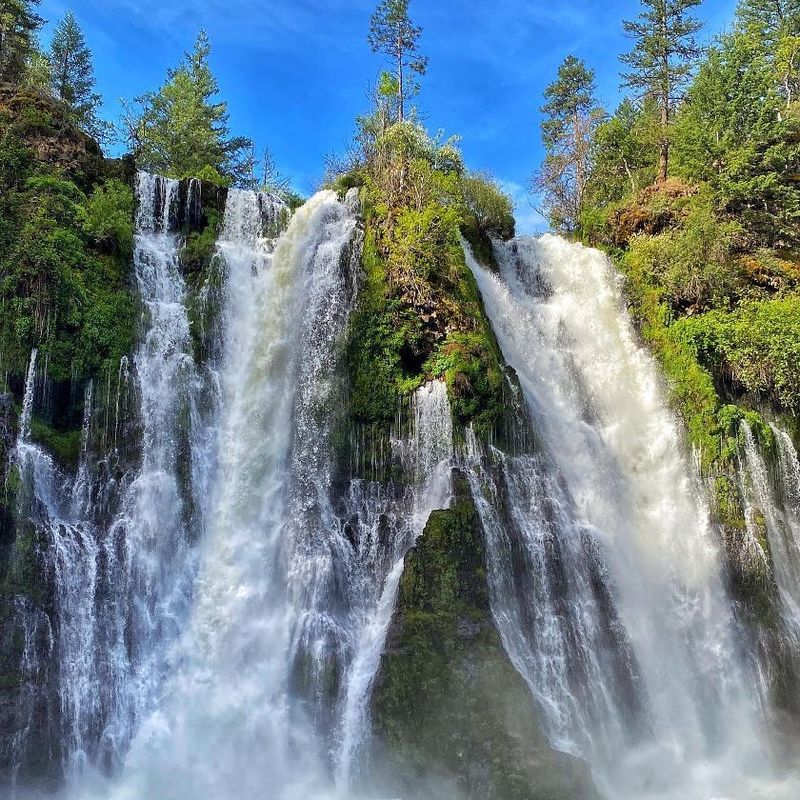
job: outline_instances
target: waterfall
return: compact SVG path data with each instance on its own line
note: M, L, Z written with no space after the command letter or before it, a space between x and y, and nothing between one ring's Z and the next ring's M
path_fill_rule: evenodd
M777 588L783 632L796 659L800 646L800 461L789 433L774 425L771 429L777 456L772 469L768 467L749 425L742 421L741 428L743 443L743 472L741 481L745 500L745 520L749 536L763 552L765 547L770 555L764 554L764 560L768 565Z
M37 352L32 352L15 456L25 490L19 513L35 527L33 535L42 574L53 589L43 608L28 611L22 669L27 684L19 709L39 709L37 725L23 725L15 740L17 766L48 753L51 764L60 763L61 776L69 783L79 780L89 766L112 767L124 756L140 714L150 708L162 679L167 648L182 626L191 593L192 562L184 501L193 494L192 479L183 480L181 458L190 459L198 418L192 407L197 378L192 363L183 282L178 269L179 237L169 229L177 200L177 183L141 173L137 177L138 204L134 260L135 275L144 306L143 337L132 359L140 403L141 462L131 470L118 463L119 396L127 376L127 359L120 365L112 450L90 446L94 400L93 382L86 386L78 472L70 477L29 434L36 409ZM36 644L46 626L48 642ZM109 389L106 407L113 405Z
M358 577L351 592L351 621L347 637L351 644L353 655L345 674L344 691L340 702L335 776L338 788L345 793L358 771L361 748L366 742L369 729L368 707L372 685L379 663L394 607L406 553L421 533L432 510L449 506L450 468L453 456L453 433L452 418L445 383L434 381L417 389L412 402L412 430L409 438L394 438L393 446L401 462L413 477L411 486L399 500L392 501L379 486L353 480L346 497L344 518L355 522L354 572ZM388 533L380 531L388 519Z
M531 707L553 747L585 759L607 800L788 800L797 796L798 782L771 763L767 691L725 585L720 542L651 357L639 345L623 304L619 277L601 253L549 236L496 245L499 273L486 270L464 249L509 369L509 390L525 398L508 411L518 436L504 449L479 441L471 429L455 431L446 384L429 379L401 402L394 425L375 439L348 419L346 341L361 282L361 237L357 193L319 192L293 214L272 195L230 188L215 254L199 281L182 275L180 220L196 227L204 217L200 181L185 184L140 173L133 268L143 310L139 344L113 373L84 386L80 451L74 475L35 441L48 362L32 351L11 464L19 474L20 556L40 561L48 596L19 595L0 635L16 642L22 678L13 731L6 737L21 798L27 762L46 762L69 800L262 800L340 800L357 796L360 785L380 785L380 764L370 764L370 706L406 558L434 510L450 506L454 465L466 473L483 529L492 614L509 657L531 691ZM796 651L800 636L800 465L789 435L774 427L775 451L766 461L747 425L742 428L742 485L751 550L772 570L783 626ZM197 301L217 305L197 331ZM126 420L124 393L135 393L135 419Z
M492 606L507 651L529 685L554 746L587 758L600 789L612 800L651 797L703 799L794 796L793 788L779 790L766 759L767 739L760 720L760 699L752 694L740 633L722 582L718 540L682 449L677 424L667 409L654 362L637 343L622 302L619 279L606 256L550 235L496 246L501 275L491 274L466 253L505 357L517 373L542 447L532 454L513 457L494 451L494 479L485 457L472 460L473 488L487 534Z
M98 677L109 713L102 740L103 755L114 764L121 762L139 719L154 704L167 666L164 660L170 645L180 631L189 606L194 568L191 547L190 508L202 500L201 485L194 466L204 438L204 425L195 406L201 383L192 358L189 322L185 302L186 289L179 267L180 236L173 230L178 204L178 182L138 172L134 273L144 308L144 332L131 362L140 400L141 464L122 496L120 512L103 534L102 589L97 610L98 644L104 654L102 672Z
M324 771L307 712L290 691L292 638L315 603L308 596L326 585L330 543L315 541L324 520L329 465L324 452L325 419L319 413L336 382L336 345L343 333L354 288L349 250L356 224L352 208L339 202L331 191L319 193L294 214L285 232L274 243L263 234L275 209L268 197L234 190L229 193L219 250L227 266L217 472L204 538L199 545L199 567L192 615L175 657L177 666L165 689L161 706L145 721L129 756L126 774L117 790L120 797L184 798L188 796L256 798L269 786L273 797L303 797L324 792Z

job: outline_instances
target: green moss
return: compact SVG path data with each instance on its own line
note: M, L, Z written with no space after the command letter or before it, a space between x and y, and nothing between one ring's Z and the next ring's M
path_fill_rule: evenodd
M462 427L472 423L479 438L488 439L502 424L505 413L503 391L504 376L494 342L485 329L477 332L450 334L428 363L427 368L432 376L444 379L447 385L454 421Z
M461 228L462 233L469 244L473 254L478 261L485 267L494 272L499 272L499 266L491 239L489 235L473 225L464 224Z
M457 474L454 481L455 501L451 508L432 512L418 543L406 556L389 641L382 658L373 699L374 726L381 745L376 748L388 764L389 781L395 780L397 794L429 797L498 798L505 800L548 800L595 797L582 768L570 758L551 751L536 722L536 713L530 691L507 657L491 617L485 567L485 553L482 528L465 479Z
M220 213L214 209L206 209L207 223L202 231L189 231L180 255L181 262L188 271L197 271L208 265L216 250L216 243L220 226Z
M25 595L37 602L41 602L44 598L44 590L39 562L39 538L37 529L30 523L20 521L16 536L5 563L5 573L0 581L0 596Z
M18 496L22 486L22 481L18 466L12 463L6 474L5 479L0 490L0 507L13 511L16 509Z
M428 205L421 212L403 209L389 238L382 231L383 219L374 213L368 214L362 256L364 283L351 321L347 351L350 385L350 417L355 426L387 429L395 418L401 401L427 380L439 377L447 382L455 422L460 426L473 424L478 435L487 438L503 425L503 359L485 314L475 280L466 264L460 243L458 217L452 210Z
M77 429L62 431L55 428L40 418L35 416L31 420L31 439L42 445L55 456L59 463L68 468L76 467L79 459L81 446L81 429Z

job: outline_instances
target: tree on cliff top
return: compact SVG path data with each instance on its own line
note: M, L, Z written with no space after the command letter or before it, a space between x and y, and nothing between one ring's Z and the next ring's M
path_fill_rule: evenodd
M540 109L545 116L541 126L542 138L546 153L542 166L534 177L534 188L543 195L545 213L554 227L571 233L577 229L590 169L590 155L593 135L602 117L595 100L594 73L579 59L570 54L559 67L557 78L545 90L546 104Z
M75 123L85 131L99 138L104 138L108 132L108 125L97 118L97 110L101 101L101 96L94 92L95 78L91 52L87 45L82 31L73 13L69 10L56 27L51 44L49 56L52 89L56 97L67 105Z
M215 99L219 91L218 83L209 66L210 44L207 35L201 30L191 53L185 53L183 61L176 69L169 70L167 80L158 92L150 92L136 99L136 107L127 107L123 121L138 164L141 168L178 178L193 176L203 177L227 184L239 184L251 180L253 169L252 142L244 137L232 137L229 132L227 103Z
M394 81L389 81L382 77L381 90L385 93L395 93L397 98L397 111L398 121L402 122L405 116L405 105L406 99L415 95L418 89L412 74L425 75L428 58L418 53L418 42L422 29L412 24L408 14L409 0L382 0L372 15L368 40L373 52L382 53L390 57L394 64Z
M36 52L36 33L44 22L35 12L35 7L39 5L39 0L1 0L0 5L0 84L5 82L16 84L23 81L29 57Z
M667 178L669 156L669 129L675 104L679 100L700 52L693 35L700 30L701 24L689 14L690 9L699 5L702 0L642 0L643 9L636 20L624 21L624 30L634 41L633 50L621 56L621 61L630 70L622 74L623 86L632 89L640 95L656 99L661 126L658 180L663 181Z

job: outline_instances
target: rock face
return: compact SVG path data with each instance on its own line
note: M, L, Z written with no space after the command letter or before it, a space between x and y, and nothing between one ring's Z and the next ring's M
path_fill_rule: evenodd
M491 616L485 566L484 534L465 478L457 470L454 476L455 499L450 509L433 512L419 541L407 555L396 608L373 696L374 739L372 767L376 781L387 768L394 788L403 798L477 800L576 800L598 798L583 764L570 756L552 750L538 725L532 695L506 654Z
M99 144L90 136L76 129L67 119L63 106L57 101L32 92L13 87L0 85L0 114L7 114L24 125L26 144L36 152L37 160L62 171L84 189L92 185L104 171L104 158Z

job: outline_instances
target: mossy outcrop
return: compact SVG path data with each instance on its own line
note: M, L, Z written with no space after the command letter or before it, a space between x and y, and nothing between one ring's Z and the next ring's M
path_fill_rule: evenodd
M85 191L89 189L105 175L105 161L99 144L90 136L76 128L69 119L66 107L54 98L16 87L0 85L0 118L13 121L26 146L33 151L36 161L60 173L77 184Z
M448 798L494 800L575 800L597 797L582 762L551 749L538 724L531 693L505 652L490 612L483 530L464 476L454 473L455 498L451 508L433 512L416 546L407 554L395 611L372 699L375 742L372 764L377 772L387 771L399 794L417 800Z
M429 206L421 214L408 209L390 230L385 215L375 205L375 196L365 192L365 235L362 253L362 286L349 328L346 355L350 391L348 426L367 443L361 458L372 464L388 451L388 437L413 391L426 382L437 378L446 382L456 431L471 425L480 439L511 444L507 402L516 385L516 377L506 365L489 322L474 277L467 266L461 243L458 216L444 206ZM351 461L350 468L358 474L361 466ZM387 477L391 471L386 464L380 474Z

